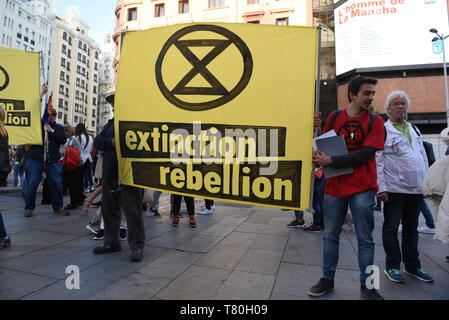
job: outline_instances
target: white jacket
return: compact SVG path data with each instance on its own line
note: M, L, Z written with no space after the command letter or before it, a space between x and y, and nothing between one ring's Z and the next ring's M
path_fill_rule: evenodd
M436 161L430 168L424 180L422 187L423 195L431 198L436 208L436 227L434 239L438 239L449 246L449 190L448 186L449 182L449 155L443 158Z
M81 166L85 164L88 159L91 163L92 161L91 152L93 148L93 143L94 139L93 138L89 136L89 140L88 143L84 134L81 134L81 144L79 141L79 137L77 136L72 136L70 140L69 141L69 146L73 147L78 149L80 153L80 161L79 166Z
M384 192L414 194L422 194L421 186L428 168L428 162L426 153L423 144L423 138L417 134L410 123L406 122L409 129L412 142L411 145L406 135L402 133L393 127L392 123L389 119L385 124L387 134L384 149L376 152L377 173L379 189L379 193Z

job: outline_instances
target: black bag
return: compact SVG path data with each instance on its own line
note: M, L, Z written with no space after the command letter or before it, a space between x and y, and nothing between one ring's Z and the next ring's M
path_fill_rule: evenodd
M426 141L423 141L423 145L427 156L429 167L433 164L436 160L432 144ZM414 130L417 134L418 136L422 136L421 135L419 131L416 126L412 124L412 126Z

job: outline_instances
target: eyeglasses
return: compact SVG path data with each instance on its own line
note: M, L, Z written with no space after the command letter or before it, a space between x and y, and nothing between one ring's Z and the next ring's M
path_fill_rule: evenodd
M403 106L408 107L408 104L405 102L395 102L391 104L393 105L391 106Z

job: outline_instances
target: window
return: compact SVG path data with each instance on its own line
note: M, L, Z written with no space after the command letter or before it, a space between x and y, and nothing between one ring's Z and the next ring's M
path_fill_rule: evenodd
M184 14L189 12L189 1L187 0L180 0L179 3L179 14Z
M224 6L225 4L225 0L209 0L209 8L225 7Z
M276 25L281 25L279 26L283 25L285 26L289 25L289 21L288 17L284 18L280 18L276 19Z
M165 4L163 3L161 4L156 4L155 7L155 17L160 17L165 16Z
M260 24L260 21L259 20L255 20L253 21L247 21L247 23L258 24Z
M137 8L132 8L128 9L128 21L133 21L137 20Z
M61 58L61 66L64 67L66 66L66 59L65 58Z
M67 40L67 34L65 31L63 34L63 39L66 40Z
M95 121L92 121L92 127L95 128Z
M61 120L62 120L62 112L58 112L58 119Z

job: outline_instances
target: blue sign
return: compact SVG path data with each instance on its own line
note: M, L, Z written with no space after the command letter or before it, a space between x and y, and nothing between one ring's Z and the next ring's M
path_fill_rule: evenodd
M432 47L433 53L437 55L442 54L442 42L443 41L439 40L437 41L436 41L432 43Z

